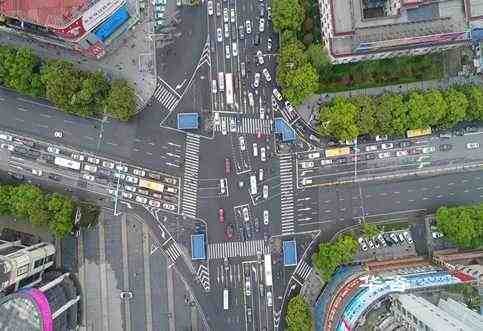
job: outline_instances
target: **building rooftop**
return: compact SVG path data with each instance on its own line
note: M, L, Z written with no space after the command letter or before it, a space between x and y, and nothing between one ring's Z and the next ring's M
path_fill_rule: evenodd
M28 294L28 292L21 292L9 295L1 299L0 300L0 329L5 330L39 331L43 330L42 314L39 310L38 303L35 298Z

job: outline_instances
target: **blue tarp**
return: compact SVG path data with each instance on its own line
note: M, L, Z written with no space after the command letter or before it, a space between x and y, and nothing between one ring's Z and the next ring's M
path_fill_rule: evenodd
M483 41L483 28L473 28L471 31L471 38L473 42L473 43L477 44Z
M124 6L120 8L95 30L95 35L103 41L104 41L115 31L124 23L129 19L129 14Z
M206 258L205 240L205 236L206 235L202 234L191 235L191 246L192 260L205 260Z
M199 114L197 113L181 113L177 115L177 125L178 129L185 129L183 130L190 129L197 129L199 125Z
M274 123L275 129L275 133L281 134L282 136L282 140L283 142L287 142L294 141L296 136L294 131L286 122L283 118L280 117L276 117Z
M295 239L290 241L283 241L283 248L284 266L293 266L297 265L297 252L296 243Z

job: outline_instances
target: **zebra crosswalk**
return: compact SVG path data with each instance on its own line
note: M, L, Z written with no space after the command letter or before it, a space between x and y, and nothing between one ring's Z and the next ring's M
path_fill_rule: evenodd
M255 256L259 253L264 254L270 253L270 247L265 245L264 240L251 240L253 241L237 242L231 242L213 243L208 245L208 259L218 259L236 257L246 257Z
M238 125L235 117L226 117L222 116L220 122L224 120L227 124L228 131L241 133L246 134L256 134L260 133L266 135L271 134L272 130L272 124L271 120L247 117L241 117ZM214 128L215 131L222 131L221 124L219 125L215 125ZM230 121L236 125L230 125ZM233 127L234 131L231 130Z
M174 240L170 240L167 244L162 247L167 256L170 258L173 263L178 259L181 254L181 253Z
M302 282L305 281L312 271L313 269L308 263L303 260L299 263L299 264L295 270L294 275L295 276Z
M180 99L180 95L169 86L165 83L162 80L158 79L159 84L155 91L154 96L158 102L159 102L170 112L176 107Z
M281 219L282 235L293 234L294 232L294 196L293 175L294 171L293 167L292 156L290 155L281 155L280 158L280 169L281 191Z
M196 217L197 209L198 181L199 157L199 151L200 139L197 135L187 134L186 139L185 164L184 173L183 192L181 208L182 215L188 216L194 218Z

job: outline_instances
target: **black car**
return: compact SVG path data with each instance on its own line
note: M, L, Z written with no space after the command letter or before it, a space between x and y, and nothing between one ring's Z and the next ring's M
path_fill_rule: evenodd
M402 141L399 143L399 147L401 148L405 148L411 146L411 142L409 141Z
M469 126L465 128L466 133L469 133L478 132L478 128L474 126Z
M366 159L367 160L372 160L376 158L376 154L372 153L368 154L367 153L365 157Z
M265 6L264 8L263 3L260 7L260 16L261 18L265 16Z
M247 323L251 323L252 321L252 310L251 308L247 308Z
M59 181L61 180L60 176L56 174L50 173L48 176L49 179L51 179L55 181Z
M452 149L452 145L450 144L441 144L443 145L439 145L439 151L443 151L442 152L451 150Z
M463 131L465 130L455 130L454 133L454 135L459 136L463 136L465 132Z
M260 34L258 33L256 33L254 39L254 45L259 45L260 43Z
M347 159L345 157L341 157L341 158L336 159L336 163L339 164L343 164L347 163Z
M112 174L110 173L112 172L106 169L99 168L97 173L98 177L103 178L110 178Z
M260 219L256 218L254 223L255 227L255 231L258 232L260 231L260 225L259 220Z
M231 31L231 36L234 42L235 40L236 42L237 36L236 28L233 24Z
M239 37L242 41L244 38L244 27L245 26L241 25L239 27Z

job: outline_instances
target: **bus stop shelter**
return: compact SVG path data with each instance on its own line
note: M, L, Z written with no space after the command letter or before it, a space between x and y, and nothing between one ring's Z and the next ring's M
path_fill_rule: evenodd
M177 116L177 127L178 129L187 130L198 129L199 125L199 114L197 113L179 113Z
M287 123L284 118L280 117L278 117L274 119L275 133L280 134L281 134L282 138L282 142L290 142L294 141L296 136L294 131Z
M296 242L295 240L292 240L288 241L283 241L283 256L284 266L287 267L293 266L297 265L297 251Z
M191 235L191 248L192 260L206 260L205 238L205 234L197 234L195 235Z

